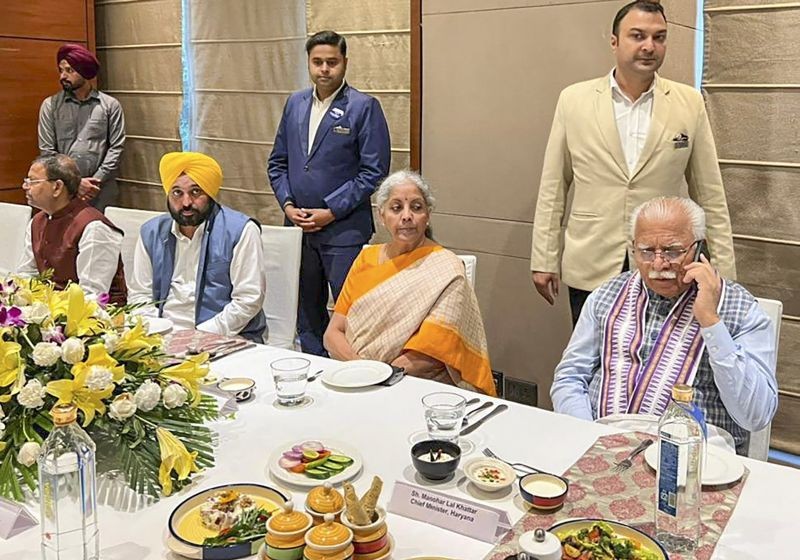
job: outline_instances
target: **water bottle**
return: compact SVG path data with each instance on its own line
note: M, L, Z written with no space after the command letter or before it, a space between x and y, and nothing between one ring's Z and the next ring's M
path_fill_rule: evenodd
M689 552L697 547L700 534L700 520L702 473L705 449L706 427L703 412L693 404L693 388L686 385L675 385L672 390L672 399L659 421L658 436L658 452L655 517L656 537L670 552Z
M43 560L97 560L99 556L99 541L96 509L95 444L76 422L77 410L73 404L55 405L51 412L54 423L54 428L44 443L38 460L42 539L41 547Z

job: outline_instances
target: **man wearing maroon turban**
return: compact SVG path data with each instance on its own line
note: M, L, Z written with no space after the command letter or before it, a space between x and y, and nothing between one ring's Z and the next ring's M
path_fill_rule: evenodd
M94 54L83 46L76 44L65 44L58 51L56 59L62 91L44 100L40 109L38 131L38 137L41 156L65 154L75 160L81 173L78 197L90 203L101 211L116 199L117 192L116 175L125 140L124 117L121 106L115 98L96 90L90 81L97 75L100 65Z

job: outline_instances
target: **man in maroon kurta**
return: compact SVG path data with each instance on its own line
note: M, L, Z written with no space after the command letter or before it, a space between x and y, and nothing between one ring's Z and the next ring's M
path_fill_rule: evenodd
M53 280L59 288L64 288L68 282L78 283L90 295L109 294L111 303L124 304L128 296L120 254L123 232L115 226L100 212L77 197L81 176L75 161L63 154L39 157L33 162L22 185L29 205L40 210L29 223L24 253L17 273L34 275L53 269Z

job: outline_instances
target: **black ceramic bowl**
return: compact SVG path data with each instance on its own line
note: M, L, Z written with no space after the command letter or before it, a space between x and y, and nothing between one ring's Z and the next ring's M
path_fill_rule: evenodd
M454 473L459 463L461 454L460 447L456 444L451 442L439 440L428 440L417 443L413 446L411 451L413 464L417 471L424 477L431 480L442 480L448 477ZM428 456L433 449L434 452L439 450L450 455L453 459L440 462L434 462L421 458L423 456Z

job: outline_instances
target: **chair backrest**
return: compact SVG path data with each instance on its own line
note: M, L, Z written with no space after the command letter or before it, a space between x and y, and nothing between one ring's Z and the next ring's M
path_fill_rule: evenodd
M27 205L0 203L0 236L3 240L4 250L0 252L0 274L7 274L16 270L23 252L27 225L31 218L31 208Z
M465 267L465 273L471 287L474 289L475 285L476 270L477 264L477 260L476 256L472 255L458 255L463 262Z
M139 238L140 230L141 225L150 219L163 213L143 210L109 206L105 210L105 215L110 221L124 232L124 236L122 244L121 253L126 276L132 274L135 248Z
M780 339L780 330L783 306L782 302L775 300L761 298L757 298L759 305L772 322L775 336L775 352L772 358L772 367L775 368L777 361L778 346ZM768 426L760 431L751 433L747 456L756 459L766 461L768 457L771 431L771 421Z
M299 291L299 276L302 240L302 230L297 227L271 226L262 226L262 239L266 272L266 296L263 308L267 323L266 343L272 346L290 349L294 349Z

